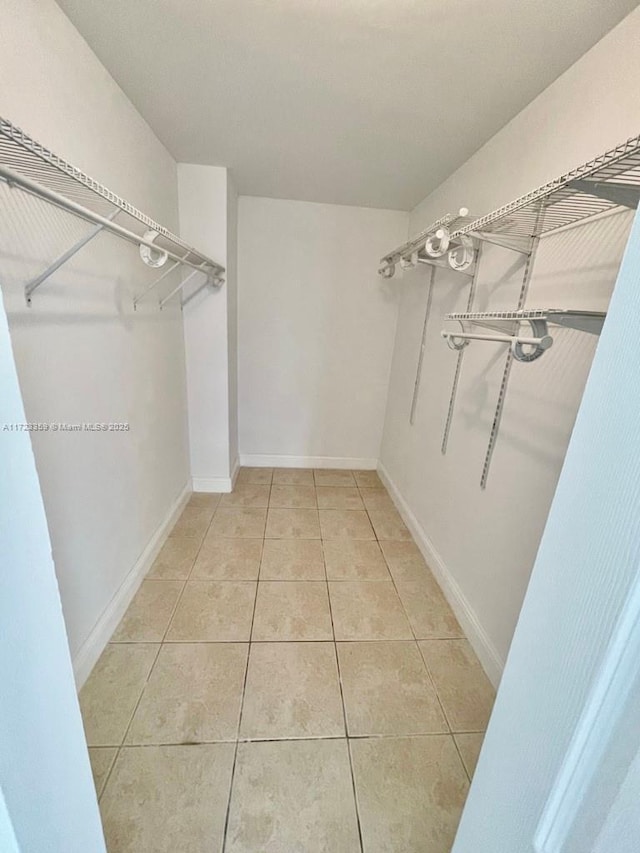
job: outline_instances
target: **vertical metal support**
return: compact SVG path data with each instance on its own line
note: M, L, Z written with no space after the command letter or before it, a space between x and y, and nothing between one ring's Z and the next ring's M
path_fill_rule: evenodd
M483 490L486 486L492 458L500 427L513 360L512 348L509 348L507 354L489 439L484 461L480 485ZM541 199L537 212L534 233L531 239L531 248L528 255L517 305L515 310L521 310L525 303L533 270L535 256L544 217L544 203Z
M167 277L180 265L180 261L176 260L162 273L152 282L147 287L140 295L134 298L133 302L134 310L137 310L138 305L147 295L153 289L162 281ZM191 252L187 252L182 258L186 258Z
M436 267L431 265L428 286L427 300L425 311L423 328L415 382L409 421L412 426L414 421L421 379L422 369L425 350L428 321L430 313L435 279Z
M446 454L457 394L458 386L466 347L458 351L456 367L452 384L450 399L441 446L441 454ZM467 303L466 311L470 312L473 307L482 252L482 244L481 242L476 252L474 272L471 280Z
M159 306L161 310L167 302L191 280L196 275L200 272L204 273L209 281L210 273L206 268L201 270L194 270L170 292L167 296L160 300Z
M62 266L82 248L92 240L104 229L104 225L99 224L93 228L72 247L61 255L48 267L41 273L25 285L25 296L27 305L31 305L31 297L34 291L48 278ZM113 221L121 211L120 208L116 208L106 217L109 221Z

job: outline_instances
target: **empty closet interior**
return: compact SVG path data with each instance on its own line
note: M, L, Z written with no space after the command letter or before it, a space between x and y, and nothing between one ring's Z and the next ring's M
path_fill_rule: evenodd
M122 827L135 825L140 851L163 848L142 816L125 815L114 786L140 783L126 746L224 743L211 774L230 774L229 793L211 793L213 824L195 822L193 851L214 835L228 851L306 849L286 830L275 848L247 836L251 776L276 762L268 742L321 742L348 781L335 777L339 829L327 830L324 850L421 850L410 834L397 849L364 784L379 766L393 776L391 757L366 752L376 739L446 733L438 766L450 766L455 805L437 806L426 825L441 853L450 847L516 625L640 196L638 11L614 19L557 74L451 158L391 192L392 174L403 174L403 154L387 162L378 188L362 167L361 192L350 178L361 166L344 132L350 160L334 183L302 177L319 151L291 164L281 198L259 171L273 168L267 152L252 172L242 159L203 153L204 127L168 132L177 96L167 97L165 114L118 76L109 46L97 33L103 17L88 17L76 2L5 2L0 111L0 258L2 291L26 421L2 426L4 454L16 432L29 432L42 494L74 677L81 701L109 850L134 850ZM243 689L237 711L206 694L197 701L215 704L216 723L180 730L176 703L155 711L150 693L158 667L188 670L187 644L224 644L224 689ZM267 685L303 663L282 657L287 640L296 649L336 707L320 720L282 722L282 730L260 718L261 704L281 708ZM365 667L387 666L388 693L401 692L395 673L415 666L427 713L407 723L401 704L376 718L376 698L358 678ZM102 669L124 667L141 685L124 723L116 719L123 690L97 688L91 679ZM394 641L415 644L406 661L394 661ZM266 749L259 771L247 745L255 740ZM479 103L480 94L469 80L468 101ZM418 133L436 133L423 115ZM177 758L171 779L187 772ZM297 768L317 757L291 758ZM364 660L379 640L379 657Z

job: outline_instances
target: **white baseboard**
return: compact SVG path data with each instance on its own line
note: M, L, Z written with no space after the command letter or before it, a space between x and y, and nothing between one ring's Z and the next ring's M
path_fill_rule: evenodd
M299 456L252 454L244 454L240 453L240 465L251 467L309 468L324 469L371 470L376 470L378 464L377 459L371 458L332 457L324 456Z
M165 519L157 529L142 553L103 612L88 637L73 658L73 667L77 688L80 690L108 642L156 557L168 535L187 502L191 493L191 486L188 482L174 502Z
M447 568L442 558L389 475L383 464L378 463L378 472L405 523L412 534L425 560L432 571L492 684L497 687L500 681L505 663L483 628L457 582Z
M234 477L229 477L225 478L193 478L192 483L193 492L214 493L228 493L232 491L234 482Z

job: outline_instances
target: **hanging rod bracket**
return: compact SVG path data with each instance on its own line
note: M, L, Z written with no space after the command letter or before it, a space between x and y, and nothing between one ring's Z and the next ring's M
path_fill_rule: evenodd
M606 181L601 181L586 179L576 179L568 182L567 187L625 207L632 209L637 209L640 203L640 187L623 183Z
M445 269L462 274L468 277L473 277L474 272L473 267L466 269L455 269L444 259L436 259L419 257L417 263Z
M451 332L444 329L441 334L450 348L458 352L465 348L472 340L487 341L508 344L511 348L512 355L516 361L527 363L539 359L553 344L553 338L547 334L532 337L517 335L512 336L492 334L482 334L466 332Z

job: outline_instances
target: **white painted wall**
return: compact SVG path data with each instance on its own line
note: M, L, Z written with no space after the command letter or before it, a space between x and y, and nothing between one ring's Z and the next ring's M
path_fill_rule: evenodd
M376 274L379 256L406 239L408 216L401 212L241 196L239 208L239 421L241 458L245 464L301 464L375 467L379 454L397 312L397 287L382 289Z
M178 180L181 235L189 242L197 246L228 268L225 283L217 292L206 287L185 305L184 314L189 411L192 486L198 491L230 491L233 471L237 457L237 427L236 312L237 301L236 244L237 222L235 189L226 168L185 164L178 164Z
M101 853L105 848L76 693L44 509L29 432L4 430L4 424L23 423L26 418L15 367L4 306L0 303L0 620L2 639L0 646L0 682L3 688L0 703L0 849L5 853Z
M640 678L637 653L640 640L640 462L637 447L640 428L640 399L635 391L640 373L639 319L640 315L640 212L629 242L547 522L472 785L452 853L516 853L625 853L638 850L638 773Z
M442 457L440 444L456 359L439 336L444 313L465 309L467 287L455 273L437 273L417 417L413 427L408 422L426 298L427 269L418 269L393 285L402 293L381 459L400 501L492 679L499 680L572 429L596 341L577 332L559 331L553 348L536 364L514 364L497 447L486 492L479 489L479 482L505 356L498 344L471 344L466 352L448 453ZM640 66L636 60L640 36L640 13L638 9L601 41L416 208L411 217L410 232L415 233L441 215L464 205L480 216L610 148L640 131ZM626 213L542 240L527 304L531 306L606 309L630 222ZM515 307L522 271L519 259L505 250L489 248L483 258L475 310Z
M86 225L2 185L0 253L3 289L27 418L33 422L130 422L130 432L34 434L34 448L45 504L70 645L81 678L86 675L144 571L156 541L189 478L184 351L182 317L176 305L160 313L154 300L134 314L131 300L155 275L140 262L136 248L103 234L36 292L31 309L26 308L21 286L88 230ZM53 0L0 0L0 114L170 228L178 229L178 213L175 163Z

